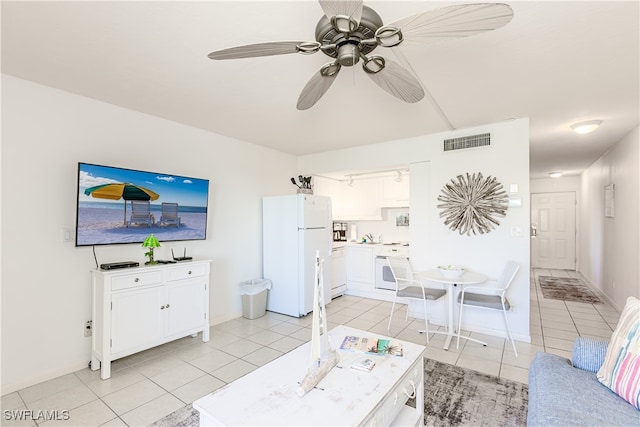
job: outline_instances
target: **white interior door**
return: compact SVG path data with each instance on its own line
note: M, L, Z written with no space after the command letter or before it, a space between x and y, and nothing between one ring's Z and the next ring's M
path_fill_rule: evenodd
M532 194L531 229L531 251L532 257L531 261L532 267L545 268L575 270L576 266L576 197L574 192L559 192L557 193L540 193Z

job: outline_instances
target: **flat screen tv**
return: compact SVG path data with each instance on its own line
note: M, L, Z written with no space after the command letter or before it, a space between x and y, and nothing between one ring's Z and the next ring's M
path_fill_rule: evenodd
M209 181L204 179L85 163L78 163L77 191L76 246L85 246L136 243L141 243L149 234L154 234L160 242L175 241L206 240L208 196Z

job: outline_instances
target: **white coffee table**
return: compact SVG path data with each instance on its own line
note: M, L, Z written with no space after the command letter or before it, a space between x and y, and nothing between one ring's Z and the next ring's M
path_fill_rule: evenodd
M424 374L423 361L425 346L400 340L405 354L401 357L388 355L372 356L377 364L370 373L349 368L352 362L366 355L360 353L339 351L340 361L317 386L301 398L296 395L298 383L304 377L309 361L311 345L307 343L204 397L194 402L193 407L200 412L200 426L374 426L406 425L422 426L424 417ZM346 334L365 337L389 338L381 335L344 326L339 326L328 332L333 348L338 348ZM405 405L410 396L416 398L416 409Z

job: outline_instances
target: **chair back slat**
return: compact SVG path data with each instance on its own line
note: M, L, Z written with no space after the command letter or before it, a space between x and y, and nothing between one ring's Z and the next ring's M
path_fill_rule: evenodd
M397 257L393 256L387 258L392 273L395 279L400 281L405 280L414 280L414 276L413 271L409 262L408 258L402 257Z
M505 290L506 291L513 281L520 267L518 264L513 261L508 261L500 276L497 281L497 287Z

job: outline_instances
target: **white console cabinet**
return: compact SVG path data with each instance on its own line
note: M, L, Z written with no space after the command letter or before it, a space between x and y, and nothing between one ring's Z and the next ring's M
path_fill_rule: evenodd
M93 327L91 365L92 370L101 369L101 379L109 379L111 361L176 339L202 332L202 342L209 341L209 284L210 260L172 264L158 265L106 271L92 270L93 304Z

